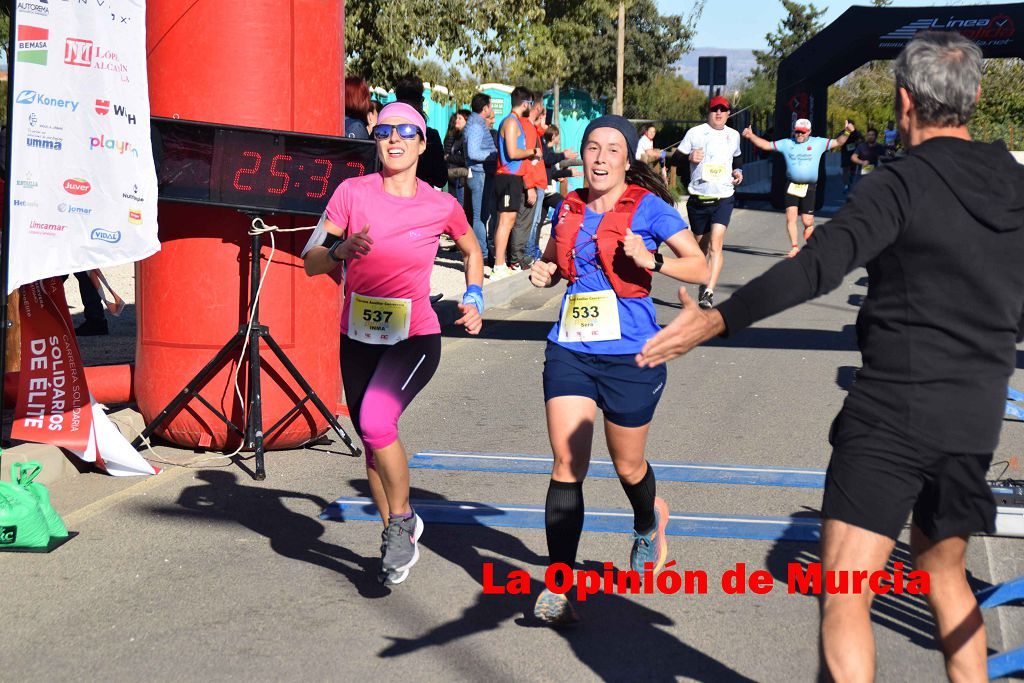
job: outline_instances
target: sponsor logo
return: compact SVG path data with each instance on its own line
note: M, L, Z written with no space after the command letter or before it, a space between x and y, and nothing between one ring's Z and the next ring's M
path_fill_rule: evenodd
M16 185L21 188L26 189L34 189L38 186L38 182L34 181L32 178L31 173L27 173L24 178L16 181Z
M49 150L58 151L62 149L62 139L48 136L34 136L30 135L27 139L26 145L31 148L45 149Z
M951 15L944 18L924 18L913 21L881 37L879 46L901 48L920 31L955 31L983 46L994 46L1010 44L1015 33L1015 27L1011 18L1005 14L997 14L989 18L980 18L964 19Z
M98 228L93 230L90 236L90 239L95 240L102 241L113 244L119 242L121 238L121 232L119 231L109 230Z
M135 184L131 192L122 193L122 197L125 199L130 200L135 202L144 203L145 199L140 195L138 186Z
M49 9L47 5L47 0L38 0L38 2L17 2L17 9L19 13L23 13L34 14L40 16L48 16L49 12Z
M79 196L87 194L91 189L91 185L87 180L79 178L69 178L64 181L63 186L64 190L70 194Z
M67 225L48 223L42 223L32 220L29 225L29 231L34 234L47 235L53 235L61 233L67 229Z
M69 109L73 112L77 110L79 102L73 100L53 97L30 89L19 91L15 101L19 104L33 105L34 104L63 109Z
M71 205L64 203L60 203L57 207L59 212L63 213L67 213L71 215L88 215L92 213L92 209L90 208Z
M41 130L45 130L57 132L58 131L63 131L63 126L43 122L36 113L31 113L28 117L28 123L31 128L37 128Z
M16 207L31 207L36 208L39 206L39 202L22 200L15 199L12 204Z
M90 150L101 149L115 152L119 154L131 153L136 157L140 156L138 150L129 142L107 137L101 134L99 137L90 137L90 141L89 146Z
M16 543L17 533L17 526L0 526L0 545L10 545Z
M16 47L17 53L17 61L41 65L47 65L48 43L48 29L24 25L18 26Z
M65 50L64 63L74 66L93 68L119 74L123 82L129 82L127 65L121 64L117 53L112 50L96 45L93 41L80 38L67 38L65 44Z
M78 6L89 6L104 10L111 9L112 0L61 0L65 3L70 4L74 4ZM110 21L120 25L130 25L132 18L131 16L121 15L114 12L109 12ZM45 2L47 0L40 0ZM106 11L103 13L107 15Z
M129 223L137 225L142 223L142 211L135 209L130 209L128 214L129 218L128 217Z
M113 108L113 113L117 116L124 118L132 125L136 124L137 120L135 115L128 112L124 106L116 104L112 106L110 100L105 100L97 99L95 103L95 111L102 116L106 116Z
M65 45L65 53L64 62L69 65L88 67L92 65L93 41L76 38L67 38Z

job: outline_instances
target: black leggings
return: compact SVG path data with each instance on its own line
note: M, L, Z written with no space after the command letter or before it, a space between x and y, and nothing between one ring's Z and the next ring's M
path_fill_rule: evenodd
M373 449L388 446L398 439L397 425L403 411L431 379L440 362L441 334L412 336L391 346L368 344L341 337L341 368L346 400L355 429L364 444L367 467L374 468Z

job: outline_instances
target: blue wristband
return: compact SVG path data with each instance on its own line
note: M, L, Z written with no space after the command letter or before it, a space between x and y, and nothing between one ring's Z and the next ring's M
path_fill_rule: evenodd
M483 289L478 285L472 284L467 286L466 292L464 294L462 301L463 304L471 304L477 307L479 313L482 314L485 308L484 304Z

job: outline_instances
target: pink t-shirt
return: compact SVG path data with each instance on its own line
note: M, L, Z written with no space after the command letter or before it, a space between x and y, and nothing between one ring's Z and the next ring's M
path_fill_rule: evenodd
M409 336L440 333L439 321L429 302L431 270L436 256L440 234L445 233L457 240L470 229L463 209L452 195L436 190L422 180L417 180L417 191L415 197L399 197L384 192L382 175L375 173L346 180L337 188L327 206L327 219L352 234L361 231L364 225L369 225L369 235L373 240L370 253L348 262L345 280L345 298L341 323L341 334L348 335L349 311L353 292L365 296L412 299Z

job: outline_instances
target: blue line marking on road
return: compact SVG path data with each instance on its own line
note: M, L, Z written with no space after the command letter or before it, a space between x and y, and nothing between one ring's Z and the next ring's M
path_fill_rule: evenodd
M1007 396L1008 400L1020 401L1024 401L1024 392L1019 391L1011 387L1008 387Z
M823 489L825 474L824 470L676 462L650 462L659 481L772 486ZM534 474L550 474L552 458L548 455L424 451L414 455L409 464L410 468L421 469ZM588 476L603 478L617 478L610 460L592 459Z
M738 516L689 513L672 513L666 531L667 535L779 541L816 542L820 536L820 519L809 518ZM543 506L436 500L411 500L411 505L425 523L471 525L493 527L545 529ZM380 521L379 513L371 500L364 498L348 498L342 497L329 504L320 514L321 519L339 521ZM586 509L584 527L585 532L632 533L633 514L631 510L599 510Z

